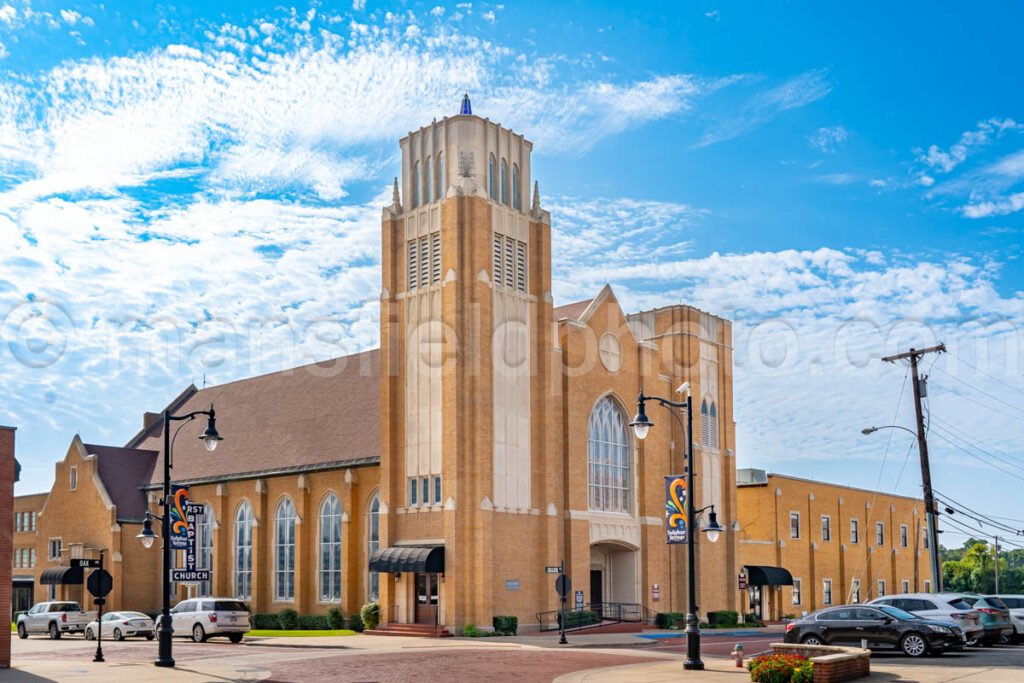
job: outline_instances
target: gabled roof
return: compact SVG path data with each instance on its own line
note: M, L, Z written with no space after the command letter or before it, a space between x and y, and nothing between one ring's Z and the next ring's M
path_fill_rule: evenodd
M208 452L198 437L206 429L206 418L201 416L181 428L172 450L172 479L177 483L283 471L293 471L337 465L375 462L379 455L379 403L380 380L379 348L370 351L184 393L179 405L171 405L172 415L182 415L216 406L217 430L224 438L213 453ZM159 420L129 442L129 446L155 451L158 455L147 484L162 482L163 422ZM183 422L172 423L172 436Z
M116 447L90 444L83 444L87 454L96 456L99 476L111 501L116 507L118 520L139 520L143 518L147 508L144 494L140 488L141 483L148 482L152 475L157 459L157 452L152 450Z
M588 299L553 308L553 317L556 322L562 319L578 320L583 313L588 307L593 299Z

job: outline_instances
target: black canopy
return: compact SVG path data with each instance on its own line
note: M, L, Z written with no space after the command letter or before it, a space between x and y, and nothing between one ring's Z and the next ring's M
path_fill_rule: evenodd
M398 546L380 549L374 552L370 560L369 567L371 571L392 573L405 572L432 573L443 573L445 569L445 563L444 546Z
M784 568L768 566L745 566L749 579L749 585L759 586L768 585L793 585L793 580L790 572Z
M81 567L58 566L45 569L40 576L40 584L45 585L58 585L83 584L83 571Z

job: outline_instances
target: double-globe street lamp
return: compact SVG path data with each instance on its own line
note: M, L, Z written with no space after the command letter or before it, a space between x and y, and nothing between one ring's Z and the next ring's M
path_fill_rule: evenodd
M217 433L215 411L212 403L209 411L195 411L181 416L172 416L168 410L163 412L164 467L163 476L162 517L153 514L147 510L143 528L138 537L145 548L150 548L157 537L152 528L152 520L154 516L161 522L162 554L162 608L158 630L159 641L158 658L154 664L159 667L175 667L175 661L172 656L172 630L170 610L171 574L170 516L171 497L170 492L170 473L172 466L172 439L170 435L170 425L172 421L182 421L186 423L201 415L208 417L208 425L204 433L199 436L208 451L212 452L223 438ZM175 432L174 439L184 425L183 423Z
M677 391L686 394L686 402L678 402L659 397L646 395L640 390L637 415L630 424L638 440L644 440L653 424L646 414L645 405L647 401L653 401L668 409L678 422L680 430L687 434L686 470L686 492L685 501L688 580L688 611L685 618L687 643L687 649L684 670L704 670L704 665L700 656L700 631L697 613L695 537L692 531L696 525L697 514L709 510L708 521L703 530L711 543L716 542L723 529L719 524L713 504L695 511L694 502L693 414L691 394L689 390L689 382L685 382ZM685 429L677 410L686 408L687 422Z

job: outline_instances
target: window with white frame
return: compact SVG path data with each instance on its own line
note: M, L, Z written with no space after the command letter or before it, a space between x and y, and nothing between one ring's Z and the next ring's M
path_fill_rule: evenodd
M877 592L876 597L884 597L886 594L886 582L883 578L877 581Z
M791 538L796 539L800 539L800 514L796 512L790 512L790 530Z
M901 547L906 548L908 547L908 526L904 524L900 526L900 541Z
M251 506L246 499L237 507L234 523L234 563L233 572L234 594L236 598L245 599L251 598L252 592L252 553L254 518Z
M831 520L830 516L826 515L821 515L821 537L823 542L831 541Z
M861 585L859 579L853 579L851 586L851 603L859 603L861 600Z
M326 602L335 602L340 601L341 595L341 507L337 496L332 493L327 496L321 505L320 514L320 600Z
M48 546L48 560L61 560L62 544L62 538L50 538Z
M923 543L923 549L928 550L930 542L930 537L928 531L927 525L922 529Z
M369 557L373 557L374 552L378 550L380 546L380 498L379 493L375 493L370 502L368 510L368 545ZM368 599L375 602L379 597L379 572L370 571L368 579Z
M884 546L885 542L885 531L883 522L876 522L876 546Z
M621 409L613 399L606 396L598 401L591 413L588 426L588 478L589 506L591 510L610 512L630 512L632 503L631 488L630 443L625 417Z
M29 551L29 555L30 567L36 567L36 550L32 547Z
M70 466L70 490L74 492L77 488L78 479L77 474L77 466Z
M800 605L802 600L801 591L801 585L802 579L798 578L793 578L793 582L791 592L791 601L793 605Z
M209 505L204 505L202 515L197 521L197 548L197 569L213 570L213 547L215 522L213 508ZM212 582L208 581L198 582L197 596L204 597L212 595Z
M850 519L850 543L855 544L859 543L859 523L857 519Z
M910 580L904 579L901 583L901 591L904 593L910 593Z
M295 572L295 525L296 517L294 505L289 498L285 497L278 505L275 516L275 601L290 601L294 599Z
M924 592L926 593L930 593L931 591L931 581L927 579L923 581Z
M56 585L50 584L47 588L47 601L56 601Z
M832 579L823 579L823 604L828 605L832 604Z

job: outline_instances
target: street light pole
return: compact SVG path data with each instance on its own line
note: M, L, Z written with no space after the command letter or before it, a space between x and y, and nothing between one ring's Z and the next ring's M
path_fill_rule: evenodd
M700 632L697 608L695 537L693 531L696 526L697 513L710 509L709 521L703 531L708 534L709 541L715 542L722 529L718 524L713 506L708 506L698 511L695 508L693 440L693 424L692 397L688 381L679 388L680 393L686 391L686 402L678 402L658 397L648 396L641 391L638 400L638 412L631 424L638 439L643 440L653 424L646 415L645 408L646 400L655 401L667 409L679 422L682 429L681 419L675 409L686 409L687 416L686 495L686 532L688 575L688 611L685 619L687 643L687 654L684 663L684 670L701 670L705 668L700 655Z
M165 410L163 414L164 468L163 466L161 535L162 541L162 607L158 632L158 658L154 664L159 667L175 667L175 661L172 655L172 640L173 630L170 612L171 574L170 514L170 476L172 465L172 442L170 434L171 421L190 421L201 415L208 417L208 425L206 430L199 438L203 440L207 450L212 452L222 438L216 430L216 418L213 404L208 411L196 411L182 416L172 416L169 410ZM146 548L151 547L155 536L151 524L151 515L148 511L143 530L138 536Z

